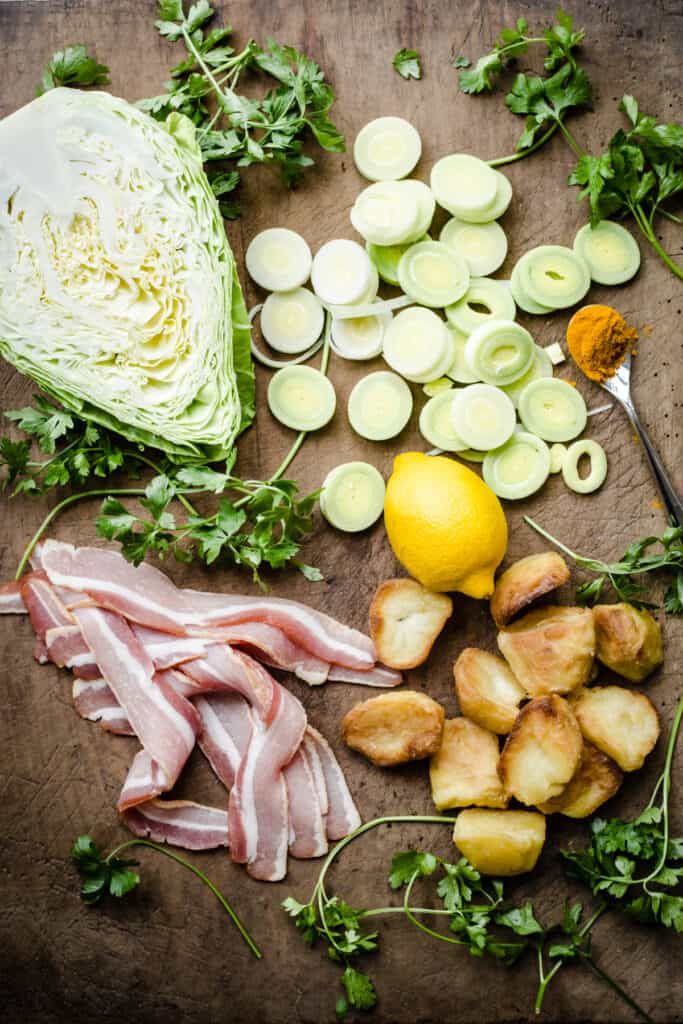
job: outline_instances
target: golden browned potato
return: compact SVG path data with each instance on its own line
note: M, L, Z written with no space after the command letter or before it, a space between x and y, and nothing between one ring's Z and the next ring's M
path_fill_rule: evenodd
M618 674L635 683L642 682L663 660L663 646L660 626L647 610L638 610L626 602L612 605L598 605L592 608L596 635L596 655L601 662Z
M497 736L493 733L464 717L445 720L440 749L432 756L430 766L430 778L433 801L439 810L470 805L499 808L507 807L508 799L498 774L499 749Z
M499 771L505 790L522 803L529 805L540 805L561 793L578 768L583 744L582 734L576 719L567 701L553 694L532 700L523 707L505 743L499 762Z
M435 641L453 610L452 600L446 595L430 591L413 579L390 579L381 584L373 597L369 614L369 629L376 648L378 660L395 669L408 669L422 664L428 656Z
M583 735L592 743L615 761L623 771L633 771L639 769L656 744L660 731L658 715L650 700L643 694L617 686L606 686L583 689L571 697L571 705Z
M384 767L431 756L439 749L445 715L443 707L427 695L407 690L383 694L357 704L347 713L342 722L342 736L347 745L363 754L376 765Z
M517 678L530 696L534 697L549 693L565 694L585 684L590 675L595 655L595 633L592 614L589 609L550 606L531 612L499 632L497 639L499 648Z
M590 743L584 741L579 767L565 789L556 797L540 805L538 809L545 814L560 813L571 818L583 818L589 816L602 804L617 792L623 782L623 775L617 764L609 757Z
M540 813L529 811L468 809L461 812L457 818L453 835L454 842L462 854L483 874L502 876L518 875L532 870L535 866L545 841L546 825L545 817Z
M515 722L519 709L519 705L526 695L525 690L504 660L486 651L475 648L466 648L460 654L454 665L455 688L461 712L484 728L500 734L507 734Z
M552 591L568 581L570 574L569 568L563 558L557 552L549 551L524 557L516 562L503 572L496 582L494 592L490 602L490 608L496 625L500 628L506 625L524 608L540 597Z

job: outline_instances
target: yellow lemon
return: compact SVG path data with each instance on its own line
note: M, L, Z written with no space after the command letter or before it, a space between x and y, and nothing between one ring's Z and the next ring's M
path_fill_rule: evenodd
M397 456L386 488L384 520L389 541L397 558L412 576L431 591L458 591L474 598L489 598L494 588L494 573L504 556L507 544L507 522L501 505L495 494L472 470L449 458L410 452Z

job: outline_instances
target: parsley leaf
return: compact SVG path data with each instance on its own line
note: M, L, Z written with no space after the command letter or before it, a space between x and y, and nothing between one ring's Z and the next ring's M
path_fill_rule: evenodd
M342 980L346 993L349 1005L357 1009L366 1010L372 1009L376 1003L376 993L372 982L368 976L356 970L352 966L347 966L342 975Z
M109 69L106 65L98 63L95 59L88 55L86 45L78 44L67 47L63 50L54 53L51 59L45 67L42 74L41 84L36 91L38 96L54 88L67 86L80 87L96 85L105 85L109 83Z
M421 60L418 50L402 48L394 56L392 62L393 66L400 75L405 79L413 79L418 80L422 77Z
M393 856L389 881L392 889L397 889L407 884L413 876L429 876L435 871L438 862L434 854L418 851L398 852Z
M105 858L100 849L89 835L81 835L76 840L71 851L71 856L83 881L81 889L81 897L84 902L91 905L97 903L108 893L117 898L122 898L135 888L141 882L138 873L132 870L139 863L134 860L125 860L114 857Z

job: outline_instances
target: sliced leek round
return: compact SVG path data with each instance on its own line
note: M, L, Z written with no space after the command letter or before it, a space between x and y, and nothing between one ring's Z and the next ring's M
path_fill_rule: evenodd
M424 394L429 398L432 398L441 393L453 389L453 381L446 376L445 376L424 384L422 389Z
M269 228L256 235L249 244L245 256L246 269L256 284L269 291L290 291L304 284L310 276L312 261L311 251L307 243L298 233L286 228Z
M461 437L466 446L481 451L488 451L504 444L513 434L516 419L514 406L505 393L498 388L484 383L476 383L456 391L452 407L454 428L457 435Z
M607 474L607 457L603 447L593 440L586 439L574 442L567 450L562 463L561 471L565 484L576 493L585 494L591 493L599 488L603 484ZM579 473L579 462L583 456L588 456L590 463L590 471L584 478Z
M385 331L392 320L392 312L384 312L374 316L354 318L333 319L331 331L331 344L335 352L342 357L351 360L366 360L381 355Z
M272 293L266 299L261 310L260 319L261 330L264 338L273 349L284 354L299 354L315 343L322 331L324 323L324 309L318 297L307 288L301 287L291 291Z
M512 187L507 177L499 171L495 171L496 179L496 194L492 202L485 209L478 211L472 211L464 215L456 210L451 211L464 220L474 223L486 223L497 220L505 213L512 199Z
M444 225L438 239L463 258L468 265L471 275L478 277L484 277L496 271L504 262L507 254L508 244L504 229L496 222L477 224L465 222L454 217Z
M402 290L416 302L428 307L442 308L458 301L467 291L470 281L469 271L465 262L447 247L438 242L427 241L417 243L407 249L401 258L398 269L399 282Z
M488 453L485 451L470 449L465 449L457 453L458 457L470 462L477 463L482 463Z
M482 325L492 320L514 320L516 313L515 302L506 283L488 278L471 278L467 292L458 302L445 308L446 316L450 323L466 335L470 334Z
M311 272L311 281L314 290L325 305L346 305L358 303L372 285L373 277L373 266L365 249L356 242L346 239L334 239L324 244L318 251L313 260Z
M538 303L531 299L525 290L521 282L521 277L518 263L514 268L511 275L510 286L511 293L517 307L530 314L539 315L549 314L553 312L552 308Z
M526 373L509 385L504 385L503 389L517 408L520 395L526 386L534 380L551 378L553 374L553 365L546 351L539 346L535 346L534 357L530 367Z
M328 378L318 370L308 366L292 364L277 371L270 380L267 395L268 404L273 416L286 426L298 431L313 431L324 427L331 419L334 414L336 405L336 396L333 386Z
M583 299L590 287L591 279L587 263L571 249L557 245L541 245L526 253L519 262L519 277L522 288L533 302L556 309L570 307Z
M639 269L641 257L637 241L629 231L622 225L609 220L602 220L593 228L589 223L583 226L576 235L573 246L574 251L587 263L592 280L602 285L615 285L625 283L633 277Z
M420 212L418 199L414 191L402 188L403 182L381 181L366 187L358 196L350 212L351 224L366 241L379 245L394 245L410 241L417 233L422 234L418 224Z
M505 445L487 454L483 461L483 476L486 483L499 497L509 500L519 500L525 498L539 490L546 481L550 471L550 452L546 443L534 434L526 432L515 432Z
M457 452L467 448L467 444L457 435L453 425L453 415L452 408L454 399L457 393L454 388L442 392L430 398L421 411L419 421L420 432L429 444L444 451Z
M444 375L452 363L455 349L453 338L444 321L429 309L413 306L398 313L385 331L383 355L390 367L408 380L418 383L426 383Z
M433 193L429 186L417 179L406 179L398 183L405 194L411 196L418 205L418 216L416 226L410 241L416 242L422 240L428 233L435 213L436 201Z
M560 473L562 470L567 452L567 448L564 444L557 442L550 445L550 473L555 474Z
M477 374L478 378L488 384L500 387L513 383L527 372L533 363L535 354L535 345L531 334L523 327L512 320L493 320L483 324L472 333L465 344L465 359L472 372Z
M430 179L431 188L439 205L461 219L468 220L484 211L496 200L497 182L496 172L483 161L469 154L452 154L439 159L432 169Z
M404 380L396 374L388 371L378 371L359 380L352 390L348 402L347 410L349 422L354 431L362 437L374 441L383 441L394 437L402 431L410 419L413 405L412 393Z
M372 526L382 515L385 495L385 483L379 471L369 463L358 461L340 464L328 473L323 483L319 501L321 511L324 517L333 527L346 532L359 532Z
M585 428L587 417L585 401L577 389L564 381L557 378L532 380L519 395L518 407L520 419L527 430L550 442L566 442L578 436Z
M458 330L450 324L446 324L453 338L454 352L452 363L446 371L446 376L458 383L467 384L478 382L480 379L471 369L467 363L465 356L465 349L467 336Z
M402 179L414 169L421 156L421 141L419 133L409 122L402 118L393 116L386 116L374 119L364 126L357 135L354 143L353 152L354 161L359 172L370 181L382 181Z
M366 250L381 279L388 284L395 286L399 286L398 271L398 265L403 254L414 242L410 242L403 245L389 246L378 246L371 243L366 243ZM428 236L424 235L417 241L424 241L429 240Z

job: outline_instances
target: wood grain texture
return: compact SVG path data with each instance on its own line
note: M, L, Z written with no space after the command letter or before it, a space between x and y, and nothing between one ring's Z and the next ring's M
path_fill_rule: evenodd
M265 952L264 962L254 962L208 894L168 862L142 854L143 886L124 904L91 911L80 904L67 850L76 835L88 829L106 846L126 837L113 809L134 748L130 740L111 737L74 715L67 673L33 663L29 623L13 619L0 624L4 711L0 728L2 1001L6 1023L212 1024L226 1020L234 1024L315 1024L332 1019L338 971L320 954L309 953L278 907L284 895L308 896L318 865L293 861L285 884L258 885L219 852L194 858L230 895ZM521 126L505 111L501 97L474 99L458 94L450 58L461 51L476 57L504 25L523 14L533 26L551 17L555 4L533 2L304 0L300 3L235 0L218 6L235 27L238 41L269 35L302 47L322 64L339 95L333 115L350 139L370 117L395 113L408 117L422 133L425 152L417 173L424 178L435 158L451 150L470 150L487 159L512 150ZM42 65L56 48L83 40L112 68L112 91L131 100L158 92L172 62L172 48L154 31L155 4L150 0L0 0L0 116L31 100ZM397 920L382 925L382 952L370 965L381 998L373 1019L379 1024L427 1024L526 1020L530 1018L535 966L527 960L511 972L428 941ZM595 85L595 110L575 120L577 136L596 148L605 144L619 120L615 101L632 91L646 111L680 119L683 8L678 0L575 0L571 12L588 30L586 67ZM616 557L630 540L665 526L654 484L622 414L616 409L591 421L590 434L607 448L611 469L604 489L588 499L572 495L556 477L532 500L508 507L511 559L542 548L520 519L526 511L585 551ZM633 376L636 403L679 489L683 491L681 381L683 288L643 245L643 268L634 282L621 290L593 287L590 299L615 303L636 326L653 328L642 340ZM349 156L324 155L300 191L285 193L274 177L258 168L246 174L243 219L227 227L240 267L245 245L258 230L276 223L303 231L313 249L332 236L351 236L347 213L361 184ZM398 571L381 526L358 537L341 537L319 522L306 558L325 572L325 584L312 585L292 574L275 581L275 594L302 599L362 629L375 586ZM508 168L516 197L503 222L511 242L505 277L522 251L542 242L570 243L585 214L564 182L572 164L571 152L556 138L541 155ZM291 680L311 719L334 743L363 816L431 811L425 765L382 772L340 746L338 721L364 693L342 684L311 690ZM657 1021L681 1020L680 940L613 919L599 925L594 945L599 961L631 990ZM375 445L352 436L343 413L348 392L365 368L333 360L331 370L338 396L338 412L330 427L307 442L292 469L304 488L315 488L329 468L348 457L368 459L387 475L398 450L425 450L414 421L397 442ZM393 828L372 833L343 857L331 884L356 906L376 905L387 897L386 875L392 850L425 843L446 855L451 848L447 828ZM485 605L457 597L455 613L426 666L409 674L408 684L443 701L450 716L456 713L450 664L466 644L495 648L495 631ZM571 967L561 972L548 995L544 1017L548 1022L630 1020L621 1003L589 973ZM537 873L512 885L515 897L533 896L543 920L554 919L566 894L577 892L560 873L556 849L585 837L585 825L554 820ZM0 575L10 577L27 539L44 514L43 503L18 499L1 504ZM292 439L262 408L256 425L240 443L240 470L265 475L276 467ZM666 621L667 663L646 687L666 724L680 692L682 623ZM648 792L664 754L660 747L609 808L615 815L635 812ZM180 785L181 794L218 803L224 795L200 757L194 755ZM236 573L171 567L174 578L188 585L239 591L251 585ZM76 506L57 522L55 536L81 543L94 541L93 506ZM426 69L423 82L403 82L390 65L399 46L419 48ZM4 364L0 368L1 407L15 407L30 398L32 386ZM559 313L551 319L523 318L541 344L562 338L567 318ZM681 231L666 223L661 229L670 250L681 257ZM589 406L603 403L599 390L581 381ZM679 766L674 824L683 828ZM249 305L262 297L243 276ZM258 372L261 407L266 376ZM560 375L577 376L567 364Z

